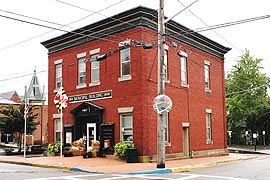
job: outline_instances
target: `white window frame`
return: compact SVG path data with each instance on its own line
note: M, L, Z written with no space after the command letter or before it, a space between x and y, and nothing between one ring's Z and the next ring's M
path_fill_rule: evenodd
M210 109L206 109L206 144L211 144L213 143L212 136L212 110Z
M169 53L169 47L168 45L164 45L164 69L163 67L164 71L164 75L165 73L164 78L166 83L170 83L169 76L169 65L168 61Z
M86 57L82 57L78 59L78 84L76 88L81 88L86 87Z
M164 123L165 129L164 127L165 131L165 142L167 146L169 143L169 138L170 140L169 135L169 113L165 113L163 117L164 117Z
M131 113L122 113L124 114L120 114L120 124L121 128L120 135L120 140L122 141L126 141L124 137L124 136L128 136L133 138L133 114ZM130 117L131 119L131 127L123 127L123 125L124 117ZM133 140L133 139L129 141L130 142L134 141Z
M204 61L204 77L205 81L204 79L205 83L205 91L207 92L211 92L210 79L210 62L208 61Z
M56 64L55 65L55 88L56 90L61 88L62 86L62 63L58 63Z
M118 79L119 83L121 81L131 80L132 79L131 72L131 60L130 47L126 48L125 48L121 50L120 51L120 77ZM123 64L126 64L129 63L129 74L123 74ZM130 40L126 40L128 41L120 42L119 45L120 48L125 46L126 45L130 45ZM127 52L127 56L124 57L124 58L127 57L127 60L123 60L123 57Z
M93 86L100 85L100 62L98 61L92 61L91 64L91 81L89 85L89 86ZM93 54L92 56L91 54L91 59L95 58L96 57L100 55L98 54ZM97 76L93 76L96 74L94 72L98 73L97 74Z
M54 142L60 142L61 140L61 119L57 118L55 119L54 120ZM60 139L57 139L58 136L56 135L59 134Z
M181 86L188 87L189 87L188 83L188 79L187 66L187 56L181 56L180 58L181 74Z

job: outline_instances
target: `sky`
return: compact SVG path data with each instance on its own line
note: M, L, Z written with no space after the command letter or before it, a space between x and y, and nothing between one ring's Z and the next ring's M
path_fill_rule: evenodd
M61 35L66 31L70 31L93 23L138 6L143 6L155 9L159 9L159 0L99 0L97 1L89 0L9 0L0 2L0 93L12 91L16 90L19 95L24 95L25 86L29 86L32 77L35 69L38 77L41 88L45 87L45 93L47 93L48 83L48 50L39 43ZM173 20L188 28L193 30L204 27L269 15L270 15L270 1L268 0L208 0L164 0L165 4L164 9L165 16L169 17L173 17ZM202 32L201 34L227 47L233 48L225 56L225 72L230 71L232 67L243 53L245 49L248 49L253 57L263 59L261 64L264 68L263 72L270 76L270 50L269 46L270 40L270 18L259 20ZM52 28L61 29L65 31L53 30ZM192 4L188 9L184 8Z

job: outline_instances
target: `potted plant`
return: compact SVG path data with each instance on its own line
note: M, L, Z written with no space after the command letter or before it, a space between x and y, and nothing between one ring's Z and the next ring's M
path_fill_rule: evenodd
M72 157L73 155L72 151L70 150L65 152L64 153L64 157Z
M120 159L124 160L126 157L126 149L134 146L133 145L133 144L129 142L125 142L121 141L117 143L116 143L114 147L114 156L118 157Z
M87 152L85 151L81 153L83 154L82 155L84 159L87 158Z
M52 143L48 145L48 155L52 156L57 155L60 151L60 143L58 142L56 143Z

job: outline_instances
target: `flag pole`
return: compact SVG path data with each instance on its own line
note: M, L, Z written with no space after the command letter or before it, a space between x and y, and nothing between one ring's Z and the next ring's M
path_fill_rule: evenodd
M63 137L63 120L62 122L63 117L62 110L62 106L60 106L60 119L61 127L61 131L60 135L61 133L60 144L60 164L63 165L62 149Z
M27 122L26 124L27 119L26 108L28 108L27 105L27 90L26 92L27 87L25 85L25 102L24 106L25 104L24 111L24 161L26 161L26 128Z
M26 126L27 122L26 124L27 118L28 117L24 116L24 161L26 161ZM25 101L25 103L26 103L26 102Z

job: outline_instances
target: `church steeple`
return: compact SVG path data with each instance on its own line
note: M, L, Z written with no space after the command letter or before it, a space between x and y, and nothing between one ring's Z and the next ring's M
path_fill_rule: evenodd
M32 102L41 103L45 101L45 99L41 91L39 84L38 78L36 74L36 68L34 71L34 74L31 81L28 89L26 93L26 97Z

